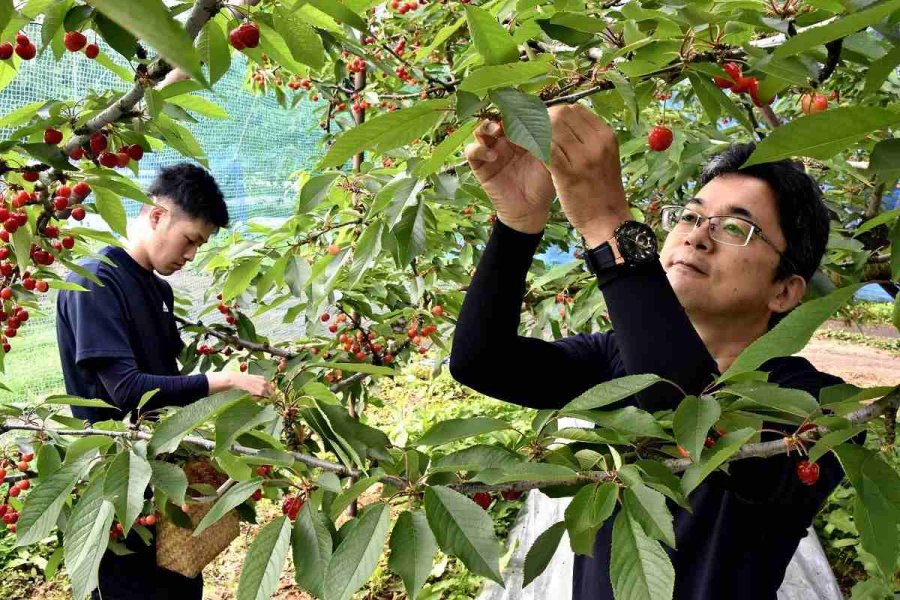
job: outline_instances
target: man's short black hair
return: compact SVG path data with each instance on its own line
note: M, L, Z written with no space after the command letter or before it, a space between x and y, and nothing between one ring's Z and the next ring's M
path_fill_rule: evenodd
M192 218L204 220L220 228L226 227L230 219L224 197L213 176L206 170L196 165L184 162L163 168L158 174L148 190L149 195L168 198Z
M767 183L774 196L780 225L787 244L785 254L795 268L782 258L776 270L775 281L780 281L795 273L801 276L808 282L814 274L824 255L829 235L829 212L822 199L822 194L818 184L805 170L802 163L788 159L740 168L756 148L754 143L731 144L726 150L713 156L700 175L701 187L718 176L734 173L756 178Z

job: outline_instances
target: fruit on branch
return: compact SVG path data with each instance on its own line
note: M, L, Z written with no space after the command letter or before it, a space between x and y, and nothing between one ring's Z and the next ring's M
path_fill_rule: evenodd
M27 170L22 173L22 177L25 181L30 182L36 182L39 178L39 172L31 170Z
M52 128L47 128L44 132L43 138L45 143L51 145L57 145L63 140L63 136L62 132L56 129Z
M246 21L230 32L229 37L229 41L234 48L240 50L247 48L255 48L259 45L260 33L259 29L256 24Z
M75 160L79 160L84 157L84 149L79 146L69 151L68 155L71 159Z
M483 508L484 510L488 509L491 503L491 496L486 492L477 492L472 496L472 500L477 504Z
M86 215L86 210L82 207L78 206L78 207L73 208L71 215L74 220L79 221L83 220Z
M85 47L84 52L86 57L92 60L96 58L99 54L100 49L98 45L93 43L90 43Z
M807 486L812 486L818 481L820 473L820 466L816 463L811 463L807 460L801 460L796 467L796 473L800 481Z
M671 146L673 139L673 132L667 127L658 125L653 127L648 134L648 145L651 150L659 152L664 151Z
M13 51L23 60L32 60L36 55L36 48L34 45L24 33L19 33L16 37L16 45Z
M94 155L99 154L107 148L108 142L107 137L101 132L95 132L90 138L89 142L91 150Z
M431 310L432 314L436 317L442 317L444 313L444 308L440 305L435 305Z
M7 60L11 58L14 52L13 45L9 42L3 42L0 46L0 60Z
M336 245L337 244L333 244L328 246L327 251L330 255L334 256L338 254L340 251L340 246Z
M114 168L119 166L119 161L115 153L103 151L99 154L98 158L98 162L103 166L109 168Z
M143 158L144 152L143 148L138 144L134 144L127 147L126 151L131 160L139 161Z
M813 114L827 110L829 102L827 97L821 94L815 93L806 93L801 98L801 108L804 114Z
M284 499L282 508L283 514L288 516L291 521L295 520L304 503L301 498L294 496L288 496Z
M522 491L502 490L501 493L502 498L507 501L513 501L519 499L522 495Z
M77 52L84 48L87 43L87 38L80 31L68 31L64 36L64 47L71 52Z
M690 459L692 457L691 456L687 449L679 445L677 448L679 455L686 459Z
M260 465L256 470L257 475L261 477L269 477L272 472L272 465Z

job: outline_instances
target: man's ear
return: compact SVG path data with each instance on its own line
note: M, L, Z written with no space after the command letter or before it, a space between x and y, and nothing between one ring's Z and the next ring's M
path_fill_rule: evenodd
M801 302L805 294L807 285L805 279L798 275L794 274L787 278L774 284L777 294L769 301L768 308L774 313L783 313L789 311Z
M149 213L148 217L151 229L155 230L167 212L166 209L160 206L154 206L149 209Z

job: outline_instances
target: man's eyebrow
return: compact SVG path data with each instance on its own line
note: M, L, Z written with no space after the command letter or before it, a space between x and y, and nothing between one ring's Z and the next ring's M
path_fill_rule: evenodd
M750 219L752 221L756 222L756 219L750 211L742 207L734 205L726 205L725 208L726 214L740 216ZM693 203L702 206L704 205L703 199L698 197L693 197L687 201L688 204Z

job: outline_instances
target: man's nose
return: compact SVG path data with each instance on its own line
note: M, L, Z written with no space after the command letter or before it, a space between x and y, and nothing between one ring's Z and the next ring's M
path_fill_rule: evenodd
M190 246L184 255L185 261L192 261L194 258L196 254L197 249L193 246Z
M709 219L703 219L703 222L696 226L689 232L685 236L685 243L693 246L699 249L707 250L712 247L712 240L710 236L709 223Z

